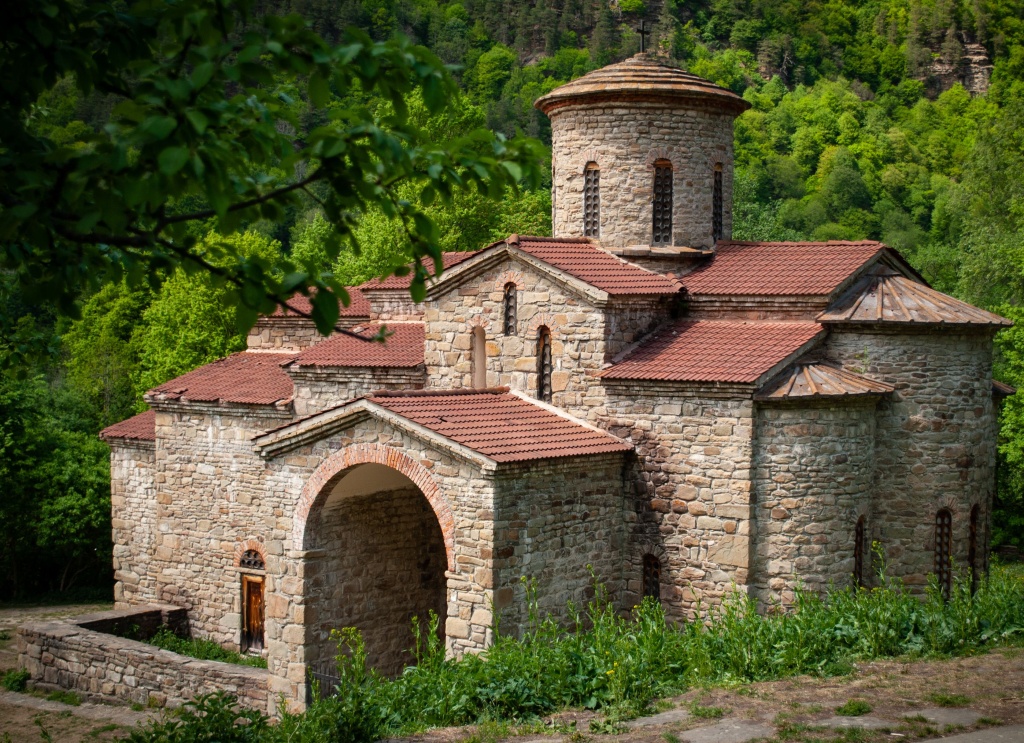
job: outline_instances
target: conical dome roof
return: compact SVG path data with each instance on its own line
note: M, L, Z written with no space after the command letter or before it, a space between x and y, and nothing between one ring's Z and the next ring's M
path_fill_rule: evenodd
M670 66L654 60L646 53L641 52L626 60L598 69L555 89L537 100L534 105L546 114L566 105L581 102L617 101L688 100L712 105L738 115L749 108L750 104L735 93L677 67Z

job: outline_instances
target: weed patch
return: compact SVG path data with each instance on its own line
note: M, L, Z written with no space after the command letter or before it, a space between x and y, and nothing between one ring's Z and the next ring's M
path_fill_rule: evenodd
M6 671L0 679L0 685L6 690L16 692L22 692L26 689L30 676L28 671L21 669L14 669Z
M871 705L862 700L853 699L846 702L835 710L838 715L852 717L861 716L870 713L873 709Z
M930 695L929 699L940 707L953 708L965 707L970 704L971 700L970 698L962 694L934 693Z
M248 656L222 647L213 641L202 639L182 638L177 636L167 628L162 628L146 642L159 648L198 659L216 661L262 668L267 668L266 659L258 656Z
M72 706L80 706L82 702L81 697L74 692L65 690L59 690L48 693L45 698L49 701L58 702Z

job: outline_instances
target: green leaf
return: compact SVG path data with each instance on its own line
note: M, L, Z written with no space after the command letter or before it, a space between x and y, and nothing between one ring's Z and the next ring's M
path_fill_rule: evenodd
M182 169L189 159L190 155L188 148L184 147L173 147L162 150L158 158L158 165L161 172L165 175L170 176L175 174Z
M155 116L146 119L140 126L139 130L148 135L153 139L158 141L167 137L176 128L177 124L176 120L170 117L164 116Z
M209 122L208 118L198 110L191 109L185 112L185 115L196 132L201 135L205 132Z
M312 104L318 108L323 108L327 106L330 101L330 87L327 79L321 75L319 71L315 71L309 78L308 87L309 97Z

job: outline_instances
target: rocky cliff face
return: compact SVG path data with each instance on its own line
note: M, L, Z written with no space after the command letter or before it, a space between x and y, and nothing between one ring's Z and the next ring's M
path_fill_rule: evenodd
M987 51L983 45L965 41L962 46L963 52L953 61L943 57L936 58L931 64L927 74L922 81L926 83L928 95L934 97L947 90L959 81L972 96L986 93L989 87L991 73L993 69Z

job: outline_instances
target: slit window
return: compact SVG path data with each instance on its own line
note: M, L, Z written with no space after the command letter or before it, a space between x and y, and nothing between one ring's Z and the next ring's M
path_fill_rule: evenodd
M717 163L714 168L713 183L712 214L712 233L714 242L722 239L724 232L723 207L723 169L721 163Z
M537 398L543 401L551 403L552 397L551 381L552 371L551 337L548 327L541 327L538 333L537 348Z
M935 531L935 551L934 555L935 571L943 595L948 599L952 586L952 567L951 562L952 540L952 514L950 510L945 508L939 510L936 516Z
M865 551L866 530L865 517L861 516L858 520L855 529L854 558L854 577L855 585L861 587L866 586L866 549Z
M503 329L504 335L508 336L515 335L517 324L517 287L515 283L510 282L505 285L503 301L504 307Z
M661 593L661 563L658 557L652 554L644 554L643 559L642 590L643 598L652 598L660 603Z
M487 366L486 359L486 343L485 334L483 328L479 326L473 329L472 334L471 362L472 366L472 386L477 389L481 389L486 387Z
M653 210L653 228L652 243L658 245L671 244L672 240L673 182L673 172L671 163L666 160L657 160L654 165Z
M242 621L241 648L242 652L263 650L264 644L264 578L259 576L242 575Z
M584 236L591 237L598 237L600 230L600 171L596 163L591 162L586 165L584 173Z

